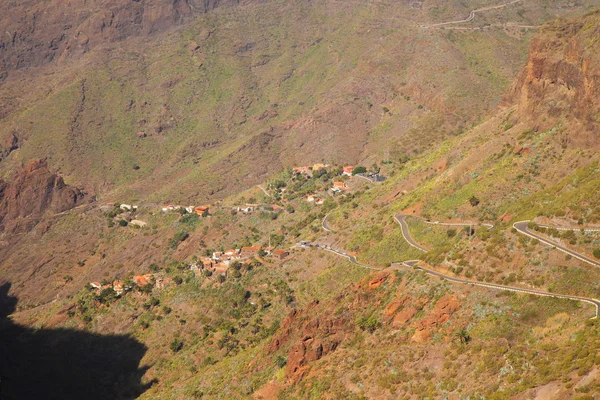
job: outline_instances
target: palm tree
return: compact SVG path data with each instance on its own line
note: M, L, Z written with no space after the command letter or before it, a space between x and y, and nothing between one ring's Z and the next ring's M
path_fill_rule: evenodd
M466 344L470 342L472 338L471 337L468 332L465 328L463 328L455 334L456 338L463 344Z

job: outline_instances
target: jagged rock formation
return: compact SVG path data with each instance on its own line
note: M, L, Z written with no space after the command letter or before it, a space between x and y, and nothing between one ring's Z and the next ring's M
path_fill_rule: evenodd
M523 117L531 119L543 129L550 127L563 119L569 122L569 130L578 134L571 136L569 142L576 145L593 146L598 144L597 134L600 130L600 61L600 43L597 39L600 35L600 10L580 18L565 22L561 21L548 25L532 42L528 62L521 72L508 95L508 100L517 104L520 113Z
M41 216L47 213L60 213L83 203L87 198L84 192L76 188L66 185L62 177L50 172L46 160L33 160L23 170L18 172L11 182L0 181L0 229L8 232L23 231L29 230Z

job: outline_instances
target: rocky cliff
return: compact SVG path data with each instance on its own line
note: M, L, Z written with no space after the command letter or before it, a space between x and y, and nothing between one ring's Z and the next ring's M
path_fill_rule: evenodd
M531 43L529 59L509 93L509 101L517 104L520 115L531 120L543 129L553 126L561 121L569 121L569 130L574 133L569 138L570 143L576 145L594 146L598 144L600 121L600 10L570 21L558 21L545 27Z
M26 231L32 227L40 217L47 213L59 213L70 209L85 202L87 197L81 190L66 185L62 177L50 172L45 160L34 160L29 163L26 168L18 172L11 182L0 181L0 230L11 232Z

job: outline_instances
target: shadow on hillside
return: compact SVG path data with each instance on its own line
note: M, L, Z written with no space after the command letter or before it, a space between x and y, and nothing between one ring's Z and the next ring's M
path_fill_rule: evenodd
M36 330L15 324L7 317L15 310L17 299L8 295L10 283L0 285L0 400L28 399L134 399L144 392L151 384L142 385L141 379L147 368L139 368L139 364L147 349L143 344L126 335L102 335L70 329L42 329Z

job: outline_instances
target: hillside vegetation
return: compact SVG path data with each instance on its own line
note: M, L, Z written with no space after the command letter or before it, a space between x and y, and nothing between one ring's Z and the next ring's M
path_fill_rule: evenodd
M456 7L413 2L406 6L381 3L283 3L219 9L168 33L150 39L136 38L77 60L62 73L41 78L40 86L55 88L0 120L0 129L10 133L31 119L28 131L15 131L20 144L0 164L7 175L23 160L43 154L71 181L94 187L99 199L57 214L37 214L29 230L2 237L0 275L13 286L0 286L0 305L13 307L0 326L19 346L12 350L29 356L26 343L41 347L59 331L88 332L113 338L105 348L122 345L133 349L116 382L103 373L102 390L121 398L163 399L226 398L282 399L593 398L600 396L600 326L595 305L579 300L535 295L470 284L476 282L595 299L600 298L597 267L520 233L512 224L527 220L532 230L579 253L600 261L600 233L581 229L600 227L597 93L600 15L598 11L550 23L537 32L526 55L529 33L486 25L489 15L473 20L473 30L426 30L415 23L418 16L430 22L449 20L488 3ZM241 262L232 262L223 274L202 264L215 254L254 245L263 247ZM533 2L494 16L538 23L555 14ZM193 203L212 198L208 212L161 209L164 204ZM342 172L349 163L386 178L382 182ZM429 252L410 245L394 215L404 214L412 238ZM102 338L72 335L75 349L102 342ZM322 161L333 165L300 172L288 168ZM424 272L421 267L464 282L444 280ZM139 202L139 208L119 207L119 203Z

